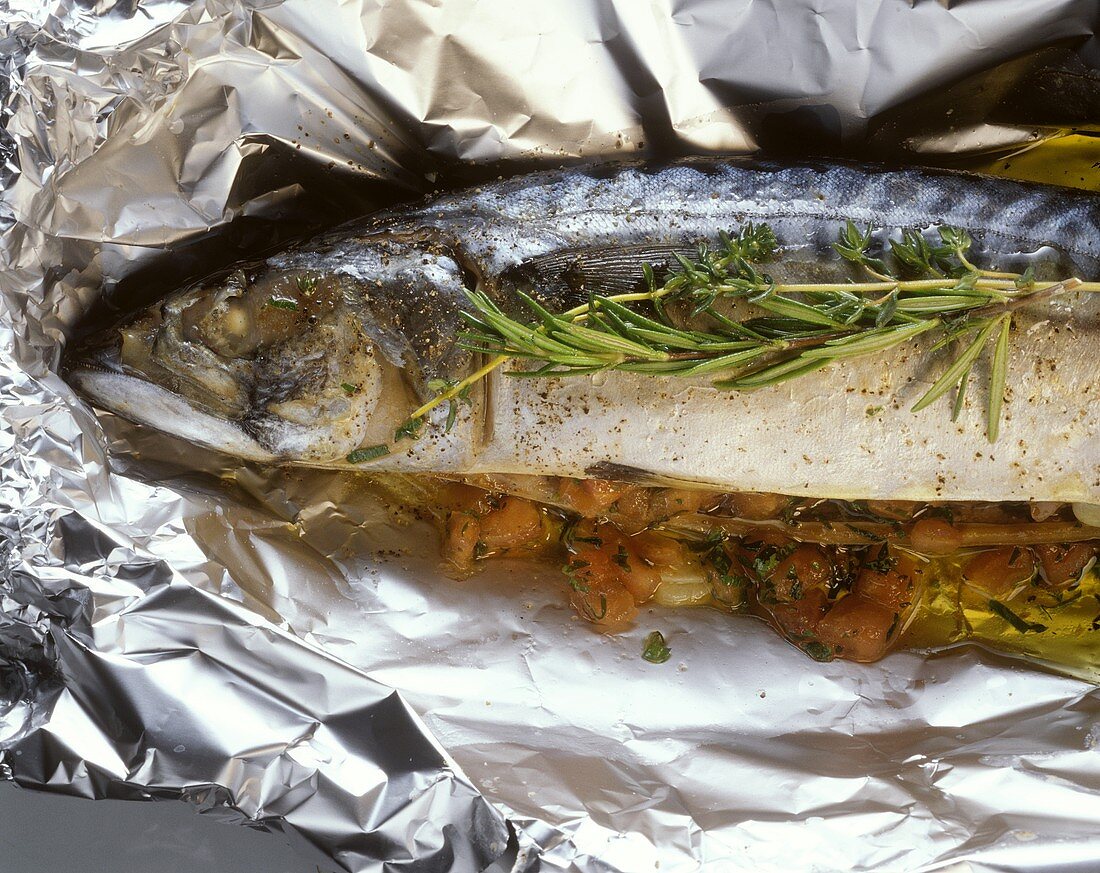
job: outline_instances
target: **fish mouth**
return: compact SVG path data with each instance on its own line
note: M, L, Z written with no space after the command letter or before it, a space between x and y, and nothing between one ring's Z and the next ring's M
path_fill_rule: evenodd
M173 436L222 452L226 452L252 461L271 462L278 459L235 421L213 414L184 396L159 385L124 365L121 359L121 338L118 331L108 331L93 338L66 355L62 363L62 376L91 405Z

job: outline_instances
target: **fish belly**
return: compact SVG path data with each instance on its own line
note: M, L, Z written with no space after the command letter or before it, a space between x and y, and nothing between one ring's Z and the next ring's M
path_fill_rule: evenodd
M1073 332L1073 320L1063 313L1060 318L1037 318L1019 333L1009 356L1009 387L1000 437L992 444L986 438L984 385L971 390L959 420L952 422L949 397L915 414L909 409L947 364L943 354L929 356L915 344L888 353L838 363L819 373L747 394L717 389L707 383L626 373L535 381L494 374L489 381L485 439L476 461L476 471L592 476L608 471L743 490L846 499L1079 501L1100 504L1100 404L1095 399L1100 378L1095 328Z

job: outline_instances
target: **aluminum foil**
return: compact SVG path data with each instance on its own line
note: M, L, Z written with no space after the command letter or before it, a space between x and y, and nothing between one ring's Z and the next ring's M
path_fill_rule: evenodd
M644 611L634 633L603 637L570 615L553 574L505 566L464 584L439 575L432 531L380 503L376 489L354 476L261 469L210 456L108 416L98 421L55 374L62 342L86 318L146 301L183 281L327 223L434 188L572 158L715 151L825 151L949 162L1021 149L1062 127L1094 127L1100 48L1096 0L619 2L285 0L115 3L0 2L0 631L0 767L23 787L91 797L186 799L206 814L285 833L326 870L655 870L1094 870L1100 854L1100 693L1095 686L973 648L892 655L877 665L814 664L756 623L705 611ZM659 626L674 655L660 667L640 660L641 637Z

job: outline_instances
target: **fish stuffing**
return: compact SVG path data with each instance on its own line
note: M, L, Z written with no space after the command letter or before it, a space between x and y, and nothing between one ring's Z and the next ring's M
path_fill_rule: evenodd
M1086 516L1100 500L1100 295L1071 292L1018 309L1007 356L1011 388L999 440L989 443L978 409L965 409L954 423L942 403L916 413L909 410L943 368L925 336L879 354L839 361L812 375L748 393L716 388L709 377L675 378L619 371L567 378L510 378L502 367L476 383L449 423L440 407L416 439L391 443L412 409L475 370L479 360L458 341L471 288L480 290L506 313L524 315L521 292L560 313L596 294L623 294L643 288L644 265L666 270L681 255L751 222L767 222L782 245L782 271L800 281L850 281L854 267L838 258L832 246L845 223L930 231L944 225L965 229L974 239L973 258L1000 270L1032 268L1037 277L1100 279L1100 198L1092 194L948 171L821 162L779 163L753 159L707 159L665 165L617 164L539 172L366 217L255 263L175 293L68 353L66 378L97 406L213 449L259 462L459 475L514 474L613 479L850 500L1075 502Z

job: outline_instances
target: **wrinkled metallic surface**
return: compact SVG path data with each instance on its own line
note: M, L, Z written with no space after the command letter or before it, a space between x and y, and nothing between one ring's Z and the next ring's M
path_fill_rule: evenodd
M0 184L0 543L0 762L20 785L89 797L182 797L219 816L285 831L323 867L473 871L506 854L507 818L518 832L517 870L941 869L957 860L985 870L1092 870L1100 853L1100 695L1094 686L973 650L895 654L874 666L811 663L757 623L703 611L645 612L636 631L616 639L597 635L571 618L552 574L506 572L457 585L439 577L427 529L395 521L354 477L230 467L108 417L103 431L53 372L64 334L103 297L122 304L327 221L478 173L455 162L511 159L517 169L565 155L748 149L785 143L950 153L1026 143L1041 133L1004 116L1034 52L1055 45L1096 67L1095 0L936 2L463 3L259 2L44 4L15 0L0 7ZM657 667L637 657L645 631L662 628L674 659ZM957 113L943 115L944 86L959 81Z

